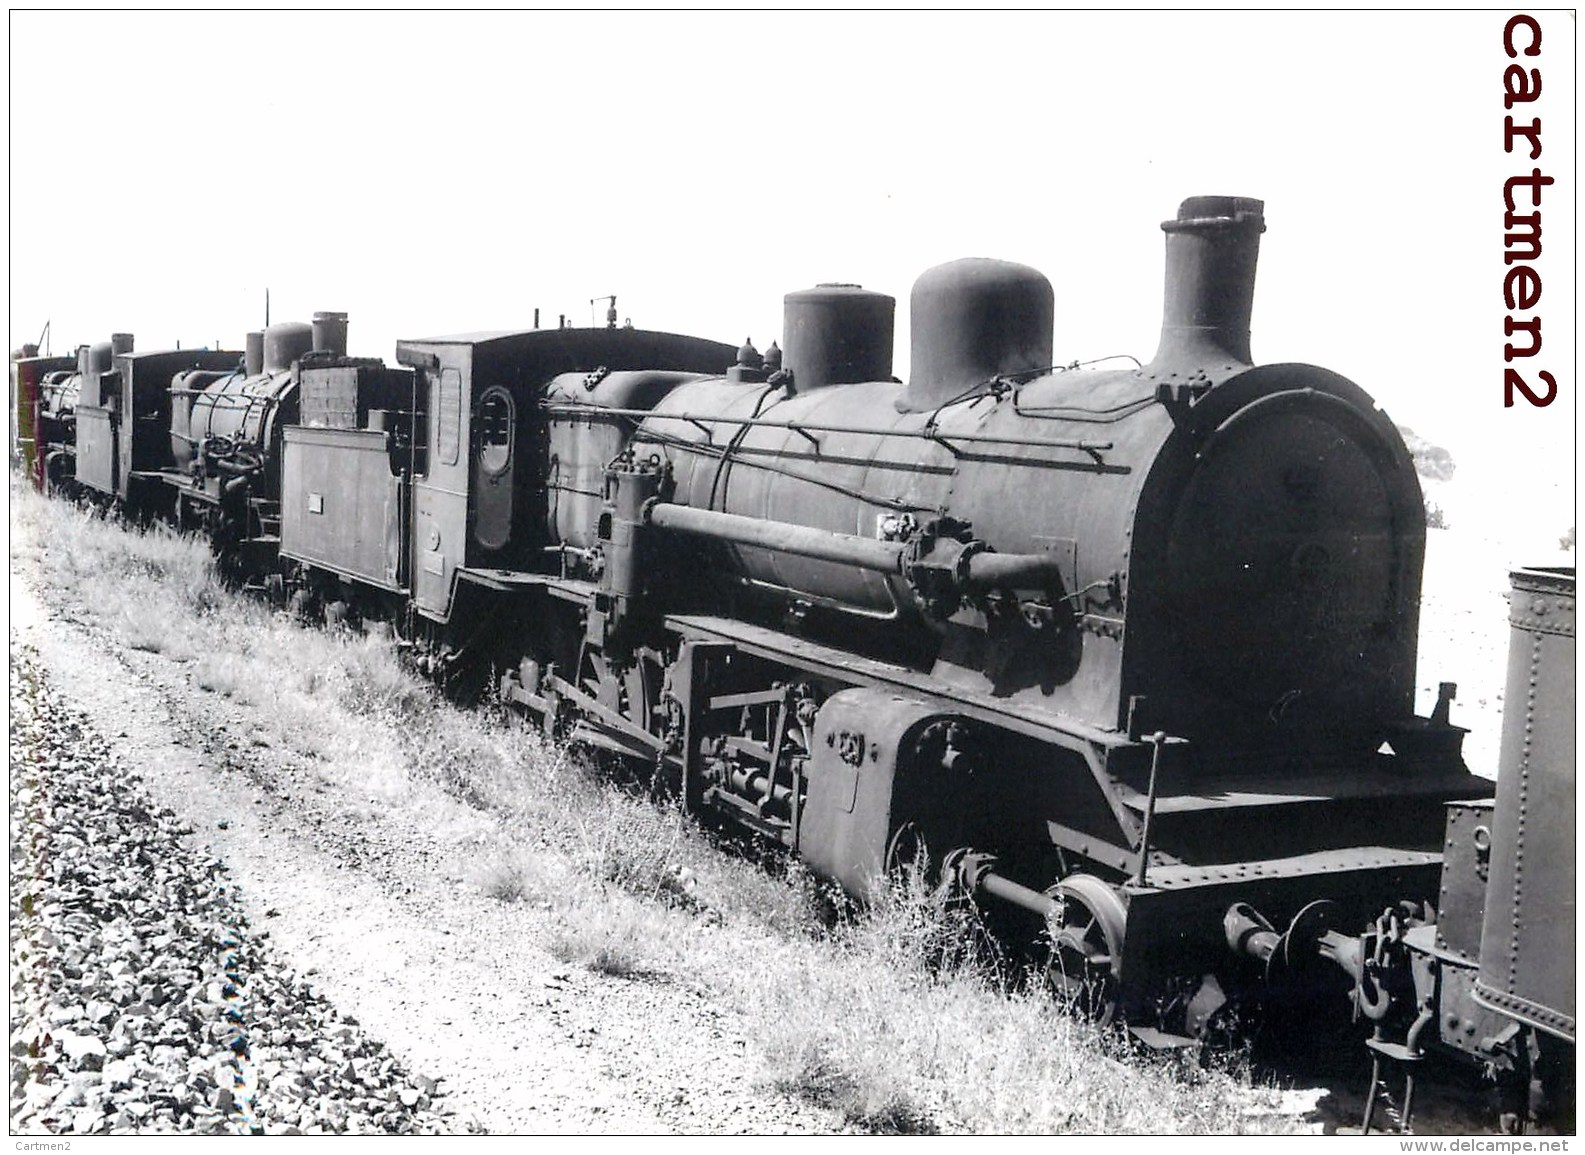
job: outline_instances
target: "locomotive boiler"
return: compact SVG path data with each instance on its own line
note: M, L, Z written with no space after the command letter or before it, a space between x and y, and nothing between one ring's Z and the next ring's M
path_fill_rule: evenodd
M1314 366L1251 366L1248 325L1261 215L1258 202L1202 197L1168 225L1168 308L1160 350L1142 369L1061 372L1052 363L1052 287L1027 267L972 258L930 271L913 289L911 381L890 381L890 300L839 286L792 295L787 301L787 367L776 385L697 381L670 392L646 418L632 448L637 460L653 454L671 489L649 522L672 533L724 544L711 568L772 616L796 609L847 645L899 656L940 680L1111 732L1163 730L1228 764L1242 757L1373 751L1410 715L1424 518L1416 474L1394 426L1355 385ZM785 541L757 547L744 536L742 518L758 520L761 537L781 526L823 531L820 558Z
M398 611L406 640L430 669L495 668L499 694L580 741L649 763L695 810L782 842L851 892L871 894L894 865L917 860L1048 937L1051 981L1096 1013L1198 1034L1262 974L1247 927L1306 950L1321 931L1302 915L1321 899L1358 926L1404 896L1436 893L1445 800L1488 797L1492 787L1463 766L1448 686L1430 718L1412 711L1424 513L1412 462L1394 426L1357 385L1315 365L1254 365L1248 337L1263 206L1243 197L1195 197L1166 223L1166 295L1161 343L1150 363L1098 369L1060 363L1054 354L1052 289L1035 270L977 258L927 271L913 290L910 380L892 377L892 298L838 283L787 297L780 350L614 328L463 335L398 343L410 400L378 399L377 374L342 379L341 430L296 430L286 440L282 550L298 583Z

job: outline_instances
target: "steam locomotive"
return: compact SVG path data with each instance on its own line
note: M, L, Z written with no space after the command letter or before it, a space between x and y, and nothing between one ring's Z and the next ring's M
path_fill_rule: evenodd
M1493 785L1466 768L1447 684L1429 718L1413 713L1425 520L1414 465L1396 428L1358 385L1316 365L1253 363L1248 334L1264 205L1241 197L1193 197L1166 223L1166 306L1159 348L1149 363L1107 368L1055 361L1051 283L1025 265L974 258L928 270L912 289L910 380L892 376L894 298L835 283L787 295L780 349L619 327L477 333L398 342L395 365L346 355L344 313L250 334L247 352L132 353L129 339L81 352L75 369L32 356L14 362L13 383L33 471L200 525L239 569L299 604L390 620L426 670L495 669L499 695L576 741L646 763L697 812L761 834L862 898L902 864L919 861L1012 920L1045 929L1051 984L1099 1019L1124 1018L1146 1036L1199 1036L1252 989L1306 1002L1342 983L1365 1014L1404 1003L1383 961L1414 954L1411 925L1450 935L1457 904L1436 903L1453 852L1445 814L1489 811ZM1395 1050L1381 1031L1379 1054L1412 1058L1425 1028Z

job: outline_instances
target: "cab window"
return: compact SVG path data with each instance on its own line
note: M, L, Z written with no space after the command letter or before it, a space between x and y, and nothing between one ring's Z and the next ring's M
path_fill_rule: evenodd
M438 394L437 417L437 449L442 464L455 465L459 459L460 445L462 392L460 371L448 367L441 372Z
M510 465L513 427L513 407L510 395L503 389L495 388L486 392L480 399L477 414L477 450L480 469L487 475L496 476L504 472Z

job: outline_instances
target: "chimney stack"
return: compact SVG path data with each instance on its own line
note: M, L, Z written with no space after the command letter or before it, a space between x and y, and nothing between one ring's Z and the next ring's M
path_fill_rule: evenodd
M1160 366L1178 362L1202 365L1215 361L1252 364L1249 335L1260 234L1264 231L1263 202L1249 197L1204 196L1185 199L1176 219L1161 223L1167 236L1164 315L1160 343L1152 364Z
M263 372L264 360L264 334L262 330L247 332L245 340L244 367L244 375L249 378L258 376Z

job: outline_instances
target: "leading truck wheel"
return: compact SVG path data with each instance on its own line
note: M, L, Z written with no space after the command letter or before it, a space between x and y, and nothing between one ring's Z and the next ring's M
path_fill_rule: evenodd
M1101 1025L1110 1024L1117 1016L1125 908L1115 890L1094 876L1079 874L1062 880L1048 892L1059 907L1050 920L1051 951L1047 966L1047 981L1056 997L1076 1012Z

